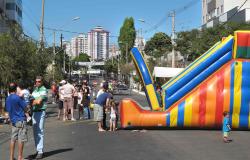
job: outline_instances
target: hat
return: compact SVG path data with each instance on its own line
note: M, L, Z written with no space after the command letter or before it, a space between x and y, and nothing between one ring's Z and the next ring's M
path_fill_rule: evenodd
M67 82L64 80L63 80L59 83L64 84Z

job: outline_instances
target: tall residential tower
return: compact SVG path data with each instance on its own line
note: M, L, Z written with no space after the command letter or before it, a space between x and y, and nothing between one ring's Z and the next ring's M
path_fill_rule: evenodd
M109 56L109 32L105 30L100 26L97 26L97 27L93 29L89 32L88 33L88 53L90 57L91 55L91 60L95 60L99 61L102 60L106 60Z

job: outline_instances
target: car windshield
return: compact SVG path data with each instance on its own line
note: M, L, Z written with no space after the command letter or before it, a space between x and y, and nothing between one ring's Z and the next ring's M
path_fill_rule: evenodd
M124 89L128 89L127 85L121 84L120 84L116 86L118 87L116 88Z

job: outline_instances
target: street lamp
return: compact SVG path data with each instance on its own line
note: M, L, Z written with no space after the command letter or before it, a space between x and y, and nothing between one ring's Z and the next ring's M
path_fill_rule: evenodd
M65 57L66 51L64 49L64 58L63 69L65 75ZM76 21L80 19L81 18L77 16L77 17L72 18L71 21ZM65 24L61 27L59 28L62 28L69 24L70 23L67 23Z

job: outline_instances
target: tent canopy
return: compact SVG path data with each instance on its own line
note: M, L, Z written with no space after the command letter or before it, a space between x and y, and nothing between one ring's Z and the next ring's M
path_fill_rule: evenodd
M184 68L178 68L162 67L154 67L153 76L156 77L161 77L170 78L175 76L181 72Z

